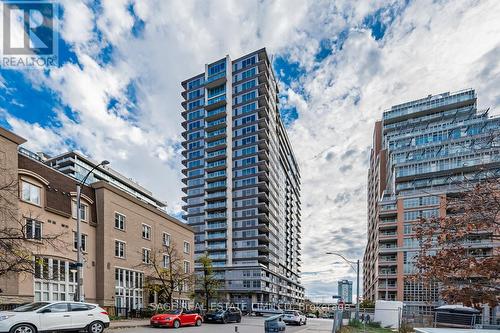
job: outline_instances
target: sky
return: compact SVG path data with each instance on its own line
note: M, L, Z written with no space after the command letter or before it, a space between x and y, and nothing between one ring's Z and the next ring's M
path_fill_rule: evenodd
M329 301L337 292L337 280L345 279L355 280L355 272L337 258L325 255L327 251L337 251L352 259L361 259L366 242L366 180L373 124L392 105L434 94L473 87L477 90L480 108L491 108L491 114L498 114L500 99L500 2L471 0L363 1L248 0L244 1L218 0L110 0L106 1L62 0L60 4L60 66L45 70L0 70L0 125L8 128L27 139L26 148L55 155L70 149L79 151L97 160L108 159L112 167L150 189L160 200L167 200L169 213L179 216L181 209L181 81L202 72L205 64L229 55L234 59L265 46L269 52L279 81L281 110L302 174L303 253L302 280L308 297L317 301Z

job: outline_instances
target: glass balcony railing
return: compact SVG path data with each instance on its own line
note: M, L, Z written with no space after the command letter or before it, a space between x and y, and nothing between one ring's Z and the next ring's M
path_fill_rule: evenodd
M226 171L224 170L219 171L210 173L208 173L206 177L207 179L221 177L221 176L225 176L226 175Z
M225 106L212 110L206 113L206 117L210 117L219 114L227 112Z
M224 71L221 72L210 76L205 80L205 83L209 83L217 80L226 76L226 72Z
M226 100L226 95L222 95L214 98L212 98L207 101L207 105L210 105L215 104L222 101Z
M216 233L210 233L207 235L207 239L226 238L224 237L226 237L226 233L224 232L220 232Z
M210 219L211 218L226 218L226 213L208 213L207 215L206 213L206 218Z
M205 196L207 198L211 198L224 197L226 196L226 192L224 191L219 191L221 192L216 192L210 193Z
M207 143L206 146L208 148L209 148L223 144L227 143L226 142L226 138L224 138L211 142Z
M226 161L225 160L222 160L218 161L206 163L206 168L211 168L215 167L222 166L226 165Z
M224 186L226 186L226 181L216 181L218 182L209 183L207 186L208 189L213 188Z
M207 153L206 158L210 158L224 155L226 154L226 150L224 149L222 150L215 151L213 152Z
M206 138L210 138L218 135L224 134L226 133L226 129L224 128L211 132L209 132L206 134Z

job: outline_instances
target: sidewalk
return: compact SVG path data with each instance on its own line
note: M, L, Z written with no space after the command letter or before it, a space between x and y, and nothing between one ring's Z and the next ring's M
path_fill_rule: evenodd
M110 323L109 329L118 329L127 328L140 327L149 326L151 320L147 319L125 319L123 320L112 320Z

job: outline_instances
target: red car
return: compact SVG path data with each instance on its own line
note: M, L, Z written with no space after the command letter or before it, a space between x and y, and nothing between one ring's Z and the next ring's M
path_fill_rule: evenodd
M201 326L203 321L202 317L197 313L198 312L182 309L172 310L166 312L162 314L157 314L150 318L150 325L153 327L169 327L178 328L182 326L188 326L192 325L197 326Z

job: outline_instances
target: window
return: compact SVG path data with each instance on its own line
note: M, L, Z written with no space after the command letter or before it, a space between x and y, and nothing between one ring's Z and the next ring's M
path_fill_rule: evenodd
M170 234L169 234L165 232L163 234L163 245L166 246L170 246L170 242L171 238Z
M79 303L71 303L70 306L71 311L74 312L82 311L86 311L90 310L95 309L95 306Z
M142 251L142 262L148 264L151 262L151 250L146 248L143 248Z
M183 245L184 253L189 254L190 252L190 243L186 241L184 241L184 247Z
M87 235L83 234L81 234L81 248L83 252L86 252L87 250L86 246L87 242ZM77 232L73 232L74 236L74 247L72 247L76 250L78 249Z
M59 303L50 306L44 309L44 311L47 311L51 313L55 313L68 312L68 304L66 303Z
M184 273L187 274L190 272L190 262L188 261L184 261Z
M26 227L25 231L26 235L25 235L27 239L31 239L40 240L42 239L42 222L31 219L27 219L26 222Z
M142 238L150 240L151 238L151 227L149 225L143 224L142 225Z
M117 240L115 240L115 256L119 258L125 258L126 252L126 246L125 242Z
M163 256L163 268L167 268L169 267L170 259L169 255L165 254Z
M125 228L126 216L117 212L115 212L115 228L121 230L125 230Z
M22 200L33 204L40 205L41 203L41 188L37 186L27 182L22 181L22 191L21 196Z
M119 268L115 268L115 306L120 308L139 309L144 308L143 297L144 273L136 271Z
M80 219L83 221L88 221L87 216L88 218L88 205L87 205L82 202L80 204ZM73 218L77 218L76 212L77 208L77 204L76 201L72 201L72 214Z

